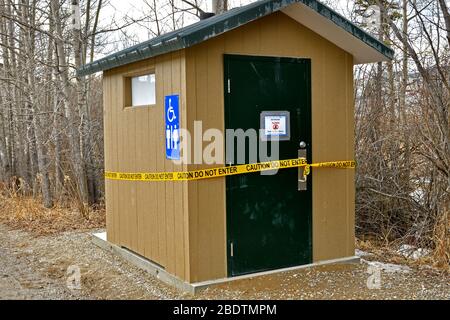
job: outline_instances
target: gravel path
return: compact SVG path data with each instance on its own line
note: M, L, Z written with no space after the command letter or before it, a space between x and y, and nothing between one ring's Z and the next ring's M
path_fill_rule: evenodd
M73 294L55 278L49 277L35 269L37 258L33 257L33 250L24 242L19 239L24 238L28 235L23 235L17 232L10 232L0 224L0 299L69 299L74 298Z
M444 274L428 268L412 269L404 266L390 265L375 261L364 261L360 264L348 265L326 266L253 279L243 280L207 289L195 297L180 292L168 286L110 253L102 250L91 243L89 234L71 232L56 236L40 237L36 238L23 231L11 230L0 224L0 299L193 299L354 299L450 299L450 278L448 274ZM81 274L81 289L69 289L66 284L71 271L79 268ZM368 268L380 270L380 274L379 289L368 289L367 284L369 275ZM370 256L363 258L370 260Z

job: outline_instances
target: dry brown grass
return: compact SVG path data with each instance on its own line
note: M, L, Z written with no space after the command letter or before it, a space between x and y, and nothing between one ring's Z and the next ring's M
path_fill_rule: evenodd
M442 215L441 221L437 221L434 232L434 242L436 246L433 252L434 263L437 267L446 268L450 271L450 236L449 232L450 228L450 220L448 216L449 211L447 210L445 214Z
M3 223L14 229L22 229L28 231L37 236L50 235L68 231L72 231L76 230L83 231L105 227L105 212L104 208L90 209L86 217L78 211L76 203L70 204L56 204L53 208L49 209L45 208L40 200L27 196L18 195L4 190L0 190L0 223Z
M379 241L372 239L360 240L362 239L356 239L356 247L361 250L373 254L373 259L390 263L407 265L411 267L430 266L449 275L450 273L450 266L449 262L450 248L447 241L447 246L440 246L431 251L429 255L416 259L406 257L397 251L398 247L398 243L391 243L387 244L383 241Z

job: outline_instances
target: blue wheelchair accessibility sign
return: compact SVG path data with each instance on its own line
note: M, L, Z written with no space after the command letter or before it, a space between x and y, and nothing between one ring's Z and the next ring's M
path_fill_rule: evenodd
M177 95L165 96L165 126L166 148L166 158L172 160L180 160L180 137L179 114L179 96Z

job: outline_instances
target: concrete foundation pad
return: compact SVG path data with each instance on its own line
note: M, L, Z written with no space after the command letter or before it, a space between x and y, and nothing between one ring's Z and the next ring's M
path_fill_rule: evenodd
M319 266L331 264L339 264L360 263L360 257L354 256L317 262L310 264L299 266L262 272L230 278L226 278L195 283L188 283L169 273L160 266L137 254L127 249L108 242L106 236L106 232L92 234L92 240L94 244L103 249L112 252L116 254L128 262L143 270L148 272L163 282L180 290L194 295L202 290L212 286L235 281L254 278L273 274L292 271Z

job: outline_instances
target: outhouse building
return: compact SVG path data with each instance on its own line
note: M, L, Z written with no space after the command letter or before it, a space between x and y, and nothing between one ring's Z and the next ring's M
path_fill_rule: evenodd
M355 173L353 169L327 168L312 168L306 182L298 176L300 168L283 169L274 175L265 175L260 172L222 176L208 179L164 180L168 175L222 166L200 162L198 152L193 149L191 162L176 161L180 156L178 147L182 128L194 135L201 120L202 132L213 128L226 135L226 129L263 130L267 136L279 135L279 160L297 158L302 154L310 164L355 159L353 67L358 64L386 61L393 57L393 50L317 0L262 0L206 19L116 53L84 66L78 71L81 76L103 71L105 158L105 171L116 173L147 173L166 175L161 181L141 181L131 174L120 180L106 175L107 242L139 255L164 272L185 283L196 283L320 262L344 260L355 256ZM249 141L244 163L252 163L247 154L252 147ZM210 142L202 140L202 146L206 147Z

